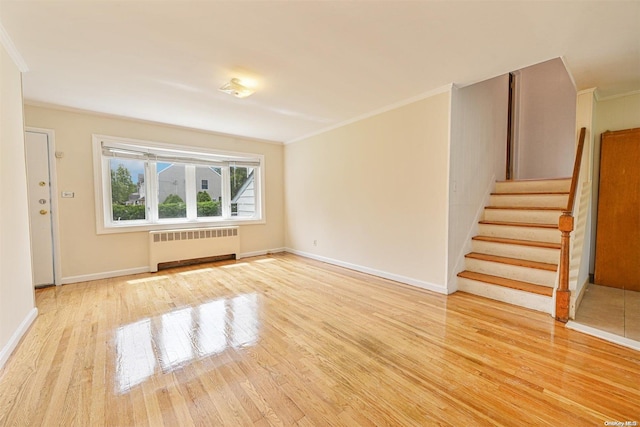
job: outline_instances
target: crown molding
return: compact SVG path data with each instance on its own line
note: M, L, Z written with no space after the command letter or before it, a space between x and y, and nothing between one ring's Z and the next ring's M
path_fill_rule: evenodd
M585 94L591 94L597 101L598 99L598 95L597 88L595 87L592 88L584 89L577 92L576 95L579 96Z
M88 115L110 119L120 120L156 126L160 126L170 128L187 131L218 136L227 138L240 139L248 141L277 145L283 145L283 142L233 134L224 133L211 130L178 125L150 120L96 111L73 107L66 106L28 99L24 99L24 106L54 110L76 114Z
M450 92L454 86L452 82L429 91L407 99L386 106L358 116L321 129L285 142L285 145L291 144L311 137L316 136L335 129L363 120L404 106L442 93Z
M560 58L563 64L572 84L575 91L577 89L577 85L574 77L568 64L567 60L565 56L561 56Z
M16 65L19 71L25 73L29 71L29 69L24 59L20 53L17 49L11 38L2 24L0 22L0 41L3 46Z
M610 95L603 97L598 97L597 100L600 101L607 101L611 100L640 94L640 90L636 90L632 91L619 94Z

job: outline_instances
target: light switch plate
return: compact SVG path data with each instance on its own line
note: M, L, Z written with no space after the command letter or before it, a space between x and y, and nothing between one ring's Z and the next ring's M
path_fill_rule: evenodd
M64 191L62 193L62 198L74 198L75 195L74 192Z

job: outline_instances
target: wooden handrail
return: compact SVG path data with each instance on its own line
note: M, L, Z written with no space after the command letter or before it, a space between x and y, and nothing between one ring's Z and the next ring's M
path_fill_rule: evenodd
M570 190L566 212L573 214L573 209L578 183L582 160L586 130L583 126L580 131L579 140L575 158Z
M574 227L574 222L573 211L582 161L586 130L584 126L580 131L579 139L573 171L567 207L559 219L559 225L558 227L561 232L561 249L559 267L559 283L556 292L556 320L566 323L569 319L570 292L569 287L570 251L570 234Z

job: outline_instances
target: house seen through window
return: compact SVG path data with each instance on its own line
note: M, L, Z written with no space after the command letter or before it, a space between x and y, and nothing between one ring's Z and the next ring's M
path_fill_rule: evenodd
M102 205L103 218L97 228L142 227L154 227L166 224L175 224L179 225L193 223L257 220L262 219L260 170L263 156L225 153L186 147L94 136L94 146L96 162L102 178L97 192L97 206Z

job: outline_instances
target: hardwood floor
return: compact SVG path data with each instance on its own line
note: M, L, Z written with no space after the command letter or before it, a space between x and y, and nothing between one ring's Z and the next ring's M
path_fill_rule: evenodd
M448 297L287 254L191 267L37 290L38 318L0 375L0 426L191 426L298 425L302 426L363 425L419 426L432 425L604 425L605 421L640 421L640 353L566 329L548 315L462 293Z

